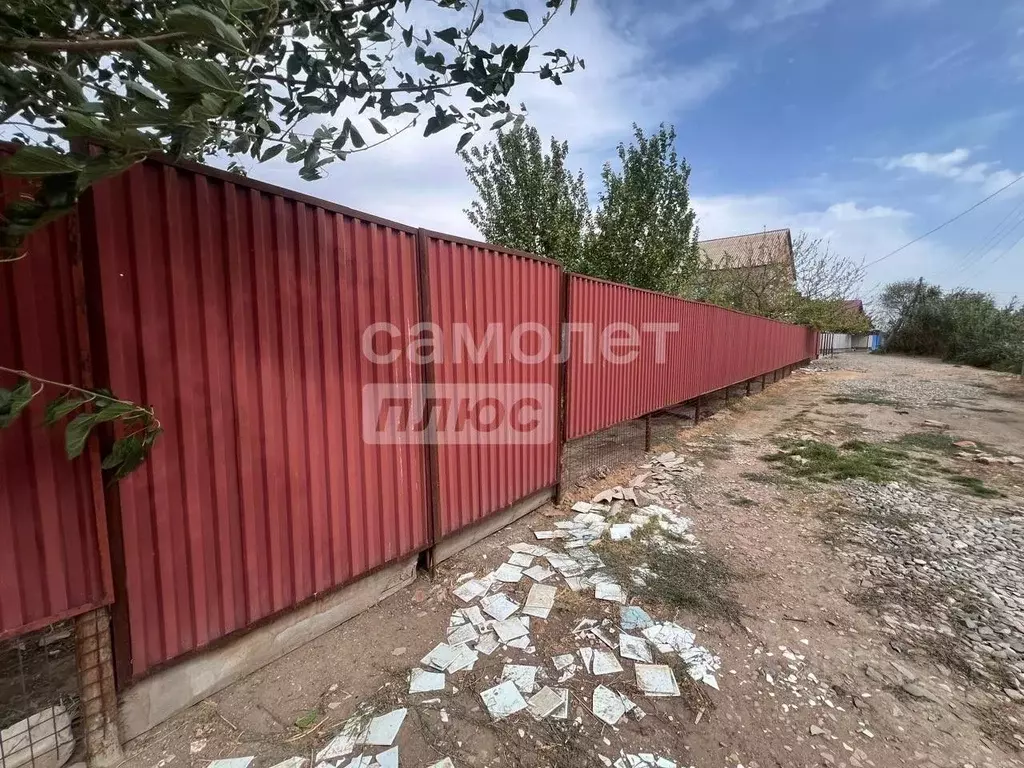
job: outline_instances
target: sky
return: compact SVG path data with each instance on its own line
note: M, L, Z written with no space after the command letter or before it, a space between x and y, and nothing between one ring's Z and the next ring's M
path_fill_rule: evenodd
M678 151L692 167L690 191L703 239L781 228L825 238L842 256L870 263L971 207L1024 172L1024 3L1016 0L684 0L580 0L576 15L560 14L539 40L542 46L563 48L586 59L587 69L567 76L561 87L531 78L520 79L509 100L526 104L529 119L543 134L570 141L569 164L585 172L595 204L601 166L614 158L617 143L629 140L633 122L650 131L663 122L676 126ZM328 178L307 184L283 161L248 167L252 176L406 223L466 236L477 235L463 212L475 194L453 149L461 132L455 129L426 139L410 131L376 149L328 167ZM860 296L870 302L889 281L920 277L948 288L963 286L991 292L1003 303L1024 292L1024 180L930 237L868 268ZM542 0L510 0L505 7L522 7L539 17Z

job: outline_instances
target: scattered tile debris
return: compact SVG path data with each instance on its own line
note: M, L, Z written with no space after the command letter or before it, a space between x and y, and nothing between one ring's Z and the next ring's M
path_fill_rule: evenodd
M372 719L365 735L359 739L357 743L374 746L391 746L407 714L407 708L400 708L386 714Z
M616 725L625 714L625 706L619 694L603 685L599 685L594 689L592 700L592 710L595 716L610 725Z
M626 600L626 596L624 591L621 586L612 582L598 583L595 590L595 595L596 599L616 602L625 604Z
M446 676L444 672L431 672L423 670L419 668L414 668L410 674L410 694L427 692L440 690L444 690L446 685Z
M680 695L680 690L671 667L665 665L643 664L637 663L635 667L637 685L646 696L653 697L672 697Z
M527 708L527 704L514 682L508 680L492 688L485 690L480 694L489 713L493 719L498 720L508 717L522 710Z
M522 610L522 613L539 618L546 619L553 608L555 596L557 591L555 587L551 586L545 586L541 584L534 584L530 590L525 605Z
M619 653L622 658L648 663L653 661L652 655L649 647L646 641L642 638L635 637L624 633L620 633L619 638Z
M506 664L502 673L502 680L512 681L521 692L525 694L532 694L536 689L536 678L540 668L536 666Z
M480 606L484 612L498 621L503 621L507 619L511 616L519 609L519 605L513 602L503 593L498 593L481 599Z
M210 763L208 768L249 768L255 758L254 756L243 757L222 759L215 760Z

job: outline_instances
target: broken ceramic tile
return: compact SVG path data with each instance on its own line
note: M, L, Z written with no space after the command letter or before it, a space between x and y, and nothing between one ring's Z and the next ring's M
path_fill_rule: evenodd
M503 669L502 674L502 680L510 680L515 683L521 692L525 694L532 694L536 688L536 677L540 669L536 666L506 664Z
M529 650L531 647L530 643L531 643L529 636L525 636L516 638L506 643L507 647L525 650L528 652L533 652Z
M366 732L358 741L358 743L373 746L391 746L407 714L407 708L400 708L383 715L376 717L371 720Z
M556 712L562 705L562 696L552 688L545 686L528 700L528 708L532 716L537 719L542 719Z
M308 762L308 758L302 757L292 757L274 765L270 768L304 768Z
M372 755L361 754L348 762L343 764L344 768L369 768L373 762L374 759ZM342 766L340 762L338 766Z
M445 643L439 643L421 660L421 664L439 671L445 671L454 659L457 653L456 649Z
M221 759L215 760L208 764L209 768L248 768L256 757L251 756L244 757Z
M537 582L542 582L554 575L554 571L543 567L539 565L535 565L524 570L524 574Z
M480 605L484 613L492 617L498 621L503 621L507 619L519 609L519 605L513 602L503 593L499 593L485 597L481 600Z
M582 513L586 513L590 511L592 506L589 502L579 501L574 504L571 509L573 512Z
M620 673L624 670L613 652L602 649L594 649L592 665L592 674L599 675Z
M653 625L653 620L643 609L638 606L623 606L620 610L620 626L622 630L627 631L639 629L643 630Z
M508 549L515 553L522 553L534 556L544 556L550 553L551 550L540 545L524 543L516 543L518 544L509 545Z
M513 553L509 558L508 563L519 568L527 568L531 566L535 557L525 553Z
M454 762L448 756L442 760L431 765L427 768L455 768Z
M585 670L589 673L592 673L594 650L593 648L580 648L578 651Z
M529 591L526 602L521 613L544 619L548 618L553 606L556 593L556 588L552 586L545 586L541 584L534 584Z
M579 592L593 585L585 578L577 576L575 577L570 576L565 578L566 584L573 592Z
M575 663L575 657L571 654L565 654L552 657L553 666L560 671Z
M365 721L358 717L353 717L344 723L341 730L316 756L316 762L331 760L347 756L354 750L357 741L365 730Z
M624 523L622 524L615 524L610 527L609 534L612 541L619 541L631 539L636 526L631 523Z
M619 638L619 653L622 658L648 663L653 661L652 655L649 646L643 638L635 637L624 633L620 633Z
M485 594L488 588L486 584L477 579L471 579L461 585L453 591L454 595L464 602L468 603Z
M446 676L444 672L436 672L426 671L415 667L410 674L410 694L440 690L444 690L446 683Z
M592 700L592 712L600 719L610 725L616 725L625 713L625 707L618 693L600 684L594 689Z
M503 643L507 643L512 640L522 637L528 634L528 629L516 618L511 618L503 621L496 621L492 627L498 638Z
M471 606L461 609L463 614L478 631L482 631L487 623L488 620L484 617L479 607L477 606Z
M485 655L489 655L495 651L499 646L499 641L493 632L487 632L480 637L475 646L475 650Z
M470 622L454 629L448 633L447 642L452 647L475 641L478 637L478 633L475 627Z
M609 648L615 648L616 644L611 639L600 627L594 627L589 630L589 632L606 646Z
M564 720L568 719L569 713L569 690L565 688L554 688L553 690L558 694L561 700L560 706L551 714L549 716L554 719Z
M492 719L499 720L521 711L527 707L526 701L513 681L507 680L492 688L482 692L481 697Z
M396 746L386 751L378 754L375 759L379 768L398 768L399 764L399 760L398 747Z
M638 686L644 694L650 697L671 697L680 695L680 690L674 676L672 669L666 665L639 664L638 662L635 666L636 681Z
M476 650L471 649L466 645L462 645L457 648L456 655L445 671L449 674L472 669L478 659L479 655Z
M624 591L620 585L609 582L604 583L598 583L596 587L595 594L596 599L611 601L624 604L626 601L626 596Z
M692 647L695 637L692 632L674 623L656 624L642 630L643 636L657 647L659 651L664 653L673 652L681 653Z
M555 530L553 531L535 531L534 534L538 540L544 540L563 539L568 537L568 533L562 530Z
M494 576L496 580L506 583L518 583L522 577L523 569L517 566L507 563L503 563L499 568L494 571Z

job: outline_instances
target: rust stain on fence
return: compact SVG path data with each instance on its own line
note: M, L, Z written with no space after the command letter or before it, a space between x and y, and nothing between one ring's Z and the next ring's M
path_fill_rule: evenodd
M0 433L0 639L25 632L111 602L112 593L102 495L95 446L74 463L65 457L62 428L43 429L44 403L62 391L49 385L12 426ZM45 378L81 386L89 386L88 353L82 307L81 273L76 244L77 218L73 215L54 222L28 239L21 259L0 266L0 366L28 371ZM27 190L25 186L8 177L0 180L3 205ZM0 373L0 386L11 388L18 382L14 376Z
M372 365L361 353L362 330L378 321L409 329L419 321L414 230L353 216L346 212L246 180L150 161L94 188L95 236L109 384L119 395L153 405L165 429L145 467L121 483L119 506L133 676L428 546L424 456L411 445L363 445L361 387L370 384L418 384L421 371L403 356L390 365Z

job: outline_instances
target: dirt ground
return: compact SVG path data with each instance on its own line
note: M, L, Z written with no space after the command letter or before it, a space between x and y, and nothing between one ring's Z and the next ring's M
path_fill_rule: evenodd
M569 506L642 472L643 455L586 488L575 488L559 509L546 507L470 548L376 607L130 743L124 765L151 768L205 766L216 758L256 755L252 768L265 768L292 756L313 756L360 704L368 704L378 713L406 705L410 712L397 738L402 766L425 767L450 756L455 766L583 768L629 753L650 753L699 768L767 768L771 766L923 766L991 768L1022 765L1023 706L1001 692L1004 686L971 676L900 637L886 612L858 598L866 589L864 573L837 552L835 515L849 506L857 488L839 480L823 483L794 476L762 458L779 450L773 440L787 436L836 444L852 439L886 443L922 431L926 419L950 425L944 432L998 449L1000 455L1024 456L1024 387L1019 378L923 360L856 354L825 361L816 372L798 372L754 397L735 399L697 427L673 416L656 420L655 452L674 451L686 458L696 473L681 475L672 493L702 549L726 563L735 576L728 587L741 609L737 620L667 605L643 605L652 615L694 629L701 644L720 656L719 691L681 678L682 697L648 699L639 693L630 670L597 679L582 671L571 682L570 719L533 721L525 712L494 724L478 693L496 684L504 663L550 665L551 655L576 652L581 644L571 632L580 617L618 621L618 606L568 589L559 578L554 610L548 620L532 619L533 653L509 649L481 657L473 670L451 675L445 692L409 696L407 672L445 636L453 609L463 606L451 593L462 573L486 574L507 559L513 542L539 543L531 533L572 517ZM1015 516L1024 512L1024 466L988 465L944 454L932 465L953 467L948 474L915 472L908 482L956 494L946 477L975 476L1001 497L969 500L992 515ZM609 726L592 715L590 693L599 682L626 694L646 711L646 717ZM505 591L520 603L530 586L526 578Z

